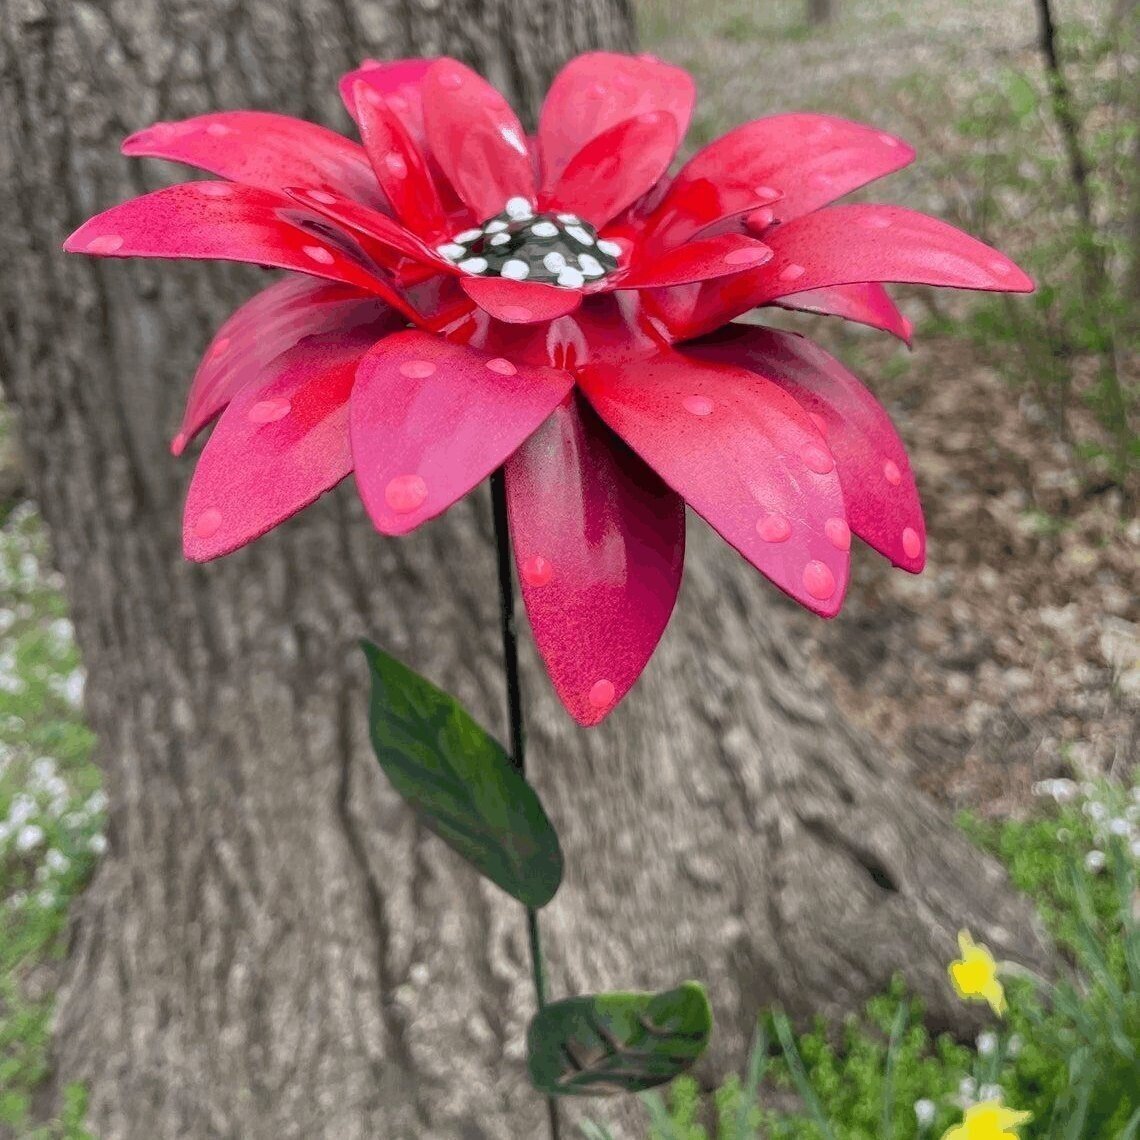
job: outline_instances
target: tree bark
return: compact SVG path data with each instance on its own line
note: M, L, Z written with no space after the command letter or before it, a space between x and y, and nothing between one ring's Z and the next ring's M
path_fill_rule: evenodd
M807 0L807 10L808 22L813 25L820 25L828 22L833 18L835 6L834 0Z
M409 539L384 541L371 531L348 485L240 554L204 567L181 561L178 518L188 467L164 453L190 373L211 331L260 279L246 267L84 261L59 254L60 241L86 215L174 177L158 165L120 159L117 141L148 122L238 105L271 108L348 126L336 100L335 78L364 55L451 52L472 61L531 111L559 62L589 45L627 46L632 28L625 0L468 0L0 0L0 187L10 212L1 236L0 369L20 417L31 485L49 523L90 677L87 700L110 795L110 851L78 908L55 1034L56 1082L88 1082L91 1127L102 1140L356 1138L471 1140L538 1136L543 1107L523 1079L522 1036L532 1010L521 909L478 878L417 823L386 784L366 745L366 678L354 642L365 633L460 697L485 724L504 729L490 514L484 491ZM661 987L689 975L708 981L719 1021L706 1075L740 1062L758 1008L778 1001L799 1017L848 1011L901 970L940 1026L968 1026L943 974L957 928L968 925L1001 953L1040 967L1047 959L1026 904L907 778L907 768L845 724L819 679L807 673L774 591L695 523L686 583L672 627L638 690L601 730L579 732L559 709L529 643L523 648L534 780L564 841L568 880L545 915L554 997L613 986Z

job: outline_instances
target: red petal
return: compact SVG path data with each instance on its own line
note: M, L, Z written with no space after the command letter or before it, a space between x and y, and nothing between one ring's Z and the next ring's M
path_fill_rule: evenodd
M816 289L795 294L775 302L781 307L792 310L835 316L891 333L909 345L911 341L912 324L899 310L881 284L869 282Z
M711 238L689 242L633 265L626 275L615 280L618 289L642 289L678 285L741 273L742 269L753 268L771 260L772 252L766 244L744 235L722 234Z
M158 123L132 135L121 145L124 155L146 156L179 162L249 186L279 191L289 184L328 189L380 206L386 205L363 147L321 126L286 116L264 112L236 111L198 116L184 121Z
M404 320L375 297L347 286L300 277L290 277L267 288L245 303L223 324L206 351L192 383L180 430L171 447L175 454L180 454L188 441L258 375L272 359L309 336L370 326L373 340L403 324Z
M780 199L774 213L784 221L803 215L912 162L915 151L895 137L866 126L831 116L795 113L778 115L743 124L702 149L682 168L647 226L661 228L656 236L672 245L685 240L715 218L708 216L714 208L723 217ZM698 211L695 204L704 201L704 207Z
M372 61L343 76L339 83L341 97L350 115L359 122L356 100L356 85L361 82L384 97L385 101L400 118L412 137L422 149L426 143L423 121L423 105L421 87L423 77L437 60L414 58L387 62Z
M506 463L511 532L524 600L534 637L560 699L581 725L597 724L615 707L639 676L660 639L673 608L681 578L685 528L684 502L598 421L591 409L569 397Z
M439 271L454 273L461 272L419 238L390 217L356 201L338 196L328 191L288 188L287 193L291 198L335 221L341 226L367 237L402 256Z
M849 551L828 537L845 523L843 496L828 446L804 410L773 382L751 372L666 351L658 356L624 363L596 363L583 369L578 382L602 418L679 494L758 569L800 603L826 617L838 613L848 581Z
M804 291L863 282L900 282L993 291L1023 292L1032 290L1033 283L1014 263L994 249L943 222L898 206L849 205L826 208L772 229L764 237L776 256L758 269L700 286L655 294L653 303L674 335L680 339L697 336L718 327L749 309Z
M414 232L432 240L441 238L447 232L446 217L438 193L424 157L407 128L379 91L361 82L357 89L357 120L366 151L380 185L396 216Z
M580 291L551 285L491 277L465 276L459 280L463 289L477 305L495 319L514 324L529 324L554 320L575 311L581 303L582 295Z
M620 123L589 141L568 163L556 182L543 197L550 207L575 213L585 218L599 229L650 190L666 172L679 143L676 120L668 113L651 111Z
M666 112L677 123L677 139L682 139L687 131L695 99L695 88L691 77L682 70L646 56L633 56L604 52L590 52L572 59L553 80L542 108L538 132L545 185L553 185L567 164L588 142L623 121L648 112Z
M520 365L420 332L408 331L391 336L377 344L361 363L352 402L351 425L352 448L360 494L377 529L386 534L405 534L442 512L477 485L519 447L564 398L574 383L570 374L554 369Z
M476 73L454 59L440 59L425 75L422 86L426 132L433 154L449 180L479 222L500 214L509 198L521 197L532 203L535 198L534 172L524 128L503 96Z
M286 196L234 183L204 181L169 187L120 204L89 220L67 239L64 248L69 252L121 257L140 256L167 258L216 259L246 262L292 270L345 283L388 297L388 287L343 250L353 248L348 237L332 239L319 232L307 233L299 224L309 219L322 226L320 219L301 210Z
M232 552L306 507L351 471L347 402L358 362L373 341L366 333L338 333L302 344L274 360L265 371L244 387L225 410L200 457L189 490L184 517L184 549L186 557L199 562Z
M925 563L925 528L914 477L903 445L885 410L857 378L810 340L796 335L758 327L730 326L713 340L686 348L701 359L743 366L770 379L790 393L821 424L835 458L847 506L847 517L852 531L898 566L917 574Z

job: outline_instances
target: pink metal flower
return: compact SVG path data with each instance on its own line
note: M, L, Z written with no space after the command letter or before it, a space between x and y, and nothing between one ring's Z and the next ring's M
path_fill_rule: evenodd
M439 514L505 463L511 529L528 617L558 694L579 723L597 724L635 682L664 630L681 580L686 502L759 570L800 603L825 617L838 613L847 584L852 533L912 573L924 566L924 523L907 455L883 408L852 374L803 337L731 320L766 304L836 315L909 338L909 327L880 282L906 282L984 290L1029 291L1031 280L1005 256L943 223L900 207L830 203L911 161L914 151L892 135L826 115L782 114L745 124L700 151L671 178L667 173L690 119L695 90L687 73L648 57L593 53L574 59L553 82L532 140L500 93L452 58L367 65L345 77L340 88L364 146L306 122L258 112L227 112L156 125L127 139L124 153L182 161L219 177L165 188L110 209L75 231L65 248L94 255L230 259L293 271L240 308L218 332L197 372L174 451L221 413L198 462L185 507L185 553L197 561L232 552L291 516L353 471L365 506L380 532L403 535Z

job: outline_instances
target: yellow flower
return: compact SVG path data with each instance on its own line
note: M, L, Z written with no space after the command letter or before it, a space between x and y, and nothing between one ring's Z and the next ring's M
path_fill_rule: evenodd
M1031 1119L1031 1113L1007 1109L998 1101L987 1101L972 1106L966 1110L962 1123L945 1132L941 1140L1019 1140L1017 1129Z
M1004 988L997 976L998 964L988 948L975 942L968 931L959 931L958 942L961 958L950 963L949 974L956 991L962 999L985 1000L998 1016L1003 1016L1007 1009Z

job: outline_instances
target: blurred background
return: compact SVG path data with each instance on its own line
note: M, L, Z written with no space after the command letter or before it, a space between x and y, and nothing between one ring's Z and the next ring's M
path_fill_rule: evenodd
M963 820L973 840L1000 856L1064 940L1085 888L1096 912L1119 915L1118 896L1107 889L1114 841L1134 867L1140 860L1140 519L1137 514L1140 287L1140 27L1135 0L1057 0L1048 10L1034 0L636 0L640 46L694 72L700 92L690 151L746 118L788 109L820 110L877 124L916 145L918 161L867 195L934 213L1006 251L1038 279L1038 292L1027 299L902 289L895 291L916 332L913 352L876 333L820 319L789 318L869 379L907 442L927 514L929 565L913 579L868 556L859 559L845 613L826 625L789 607L781 619L852 723L912 761L918 785ZM49 536L30 490L15 419L0 403L0 1135L85 1137L83 1083L57 1084L49 1106L42 1095L52 1080L51 1028L55 995L68 945L68 913L105 854L105 796L84 714L84 674ZM826 1036L801 1041L832 1118L826 1132L787 1069L774 1101L785 1106L762 1135L875 1137L897 995L871 1013L862 1034L833 1053ZM901 1103L892 1135L915 1137L950 1121L956 1087L975 1072L980 1055L973 1045L939 1055L927 1038L915 1038L887 1099ZM865 1131L835 1089L859 1085L844 1061L869 1049ZM680 1127L703 1112L693 1085L654 1136L703 1137ZM1009 1095L1036 1096L1052 1071L1042 1060L1034 1093L1024 1076L1010 1076ZM1091 1126L1065 1135L1100 1140L1127 1134ZM1125 1036L1140 1041L1135 987ZM938 1103L927 1124L910 1106L929 1097ZM1110 959L1121 928L1100 929ZM1071 865L1086 886L1065 878Z

